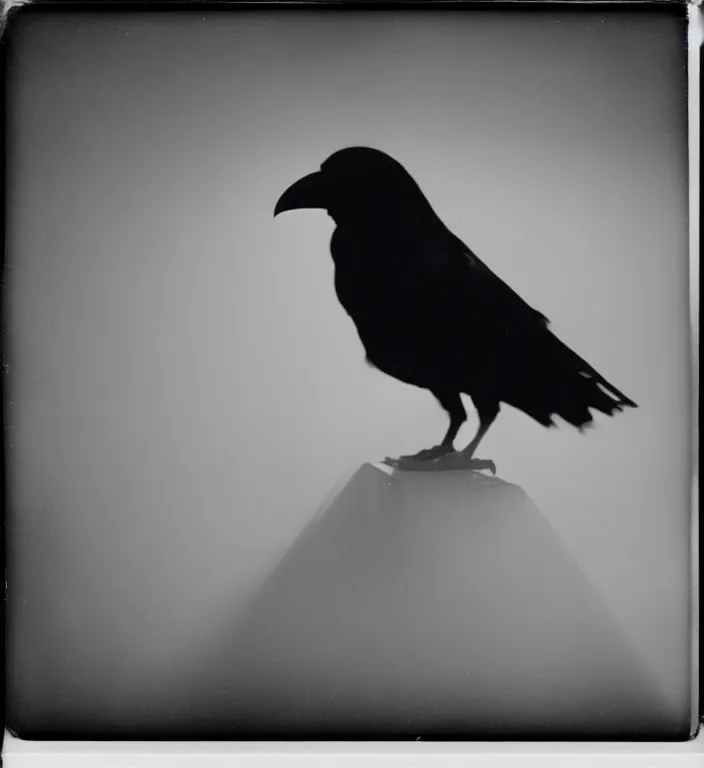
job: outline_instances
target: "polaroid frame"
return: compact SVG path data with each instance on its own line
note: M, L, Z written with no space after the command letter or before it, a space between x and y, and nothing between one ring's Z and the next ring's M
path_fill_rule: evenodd
M3 721L2 763L11 768L29 766L143 766L238 765L256 768L284 764L297 768L333 765L348 768L373 762L382 768L433 766L440 768L471 765L508 766L690 766L701 765L704 758L704 735L700 732L691 741L663 743L657 742L403 742L137 742L23 741L5 730ZM31 6L60 10L168 10L192 7L204 10L220 10L232 7L255 10L312 9L327 12L344 9L382 10L463 9L559 10L585 8L603 10L670 10L687 16L687 47L689 190L689 245L692 448L691 537L693 572L691 600L692 614L692 668L699 672L699 554L700 534L698 517L699 307L700 171L700 107L703 22L700 0L681 2L677 0L514 0L408 0L404 3L382 0L226 0L202 3L185 0L121 3L117 0L95 2L36 0ZM5 0L1 32L5 32L7 19L29 4L28 0ZM704 720L704 705L698 676L692 683L693 710L698 710L698 721ZM1 507L4 516L5 479L4 470L0 473ZM5 37L0 43L5 64ZM3 562L5 542L0 543ZM1 167L4 181L4 152Z

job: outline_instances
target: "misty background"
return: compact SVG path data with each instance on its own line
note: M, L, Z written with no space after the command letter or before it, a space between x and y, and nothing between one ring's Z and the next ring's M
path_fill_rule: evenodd
M434 445L447 428L446 416L430 395L368 368L354 327L335 297L329 246L333 223L319 210L273 218L274 203L286 187L344 145L368 145L388 152L408 168L444 222L525 299L551 319L554 332L641 407L597 423L585 436L564 425L550 432L506 405L482 445L480 456L495 459L499 476L522 487L553 526L673 701L686 701L689 681L689 444L687 178L684 22L665 13L311 12L38 13L22 10L8 31L7 248L4 272L5 391L11 679L15 711L39 710L53 697L87 703L101 696L127 702L198 666L201 649L231 621L341 476L363 463ZM477 423L472 414L457 443L469 442Z

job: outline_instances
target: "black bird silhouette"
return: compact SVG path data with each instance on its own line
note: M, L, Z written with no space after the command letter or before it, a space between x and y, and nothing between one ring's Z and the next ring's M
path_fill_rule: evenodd
M545 427L555 426L555 415L581 430L593 421L590 408L610 416L625 406L638 407L551 332L548 319L525 302L444 225L412 177L401 164L379 150L355 146L333 153L317 171L290 185L277 202L274 215L294 209L324 208L337 225L331 243L337 297L355 324L370 364L387 374L409 384L430 390L449 415L450 425L440 445L386 462L404 469L496 469L492 461L475 459L476 449L499 413L501 402L517 408ZM460 396L464 393L471 397L480 420L476 435L465 449L456 453L453 442L467 415Z

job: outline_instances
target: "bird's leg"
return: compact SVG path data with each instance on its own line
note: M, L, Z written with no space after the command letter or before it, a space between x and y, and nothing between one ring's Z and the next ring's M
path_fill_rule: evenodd
M422 450L415 454L401 456L396 459L388 458L384 461L394 467L405 469L424 469L439 468L438 462L441 458L455 453L454 441L462 425L467 419L466 412L458 393L433 393L450 416L450 423L447 431L441 443L430 448Z
M490 469L494 475L496 471L495 463L491 460L474 459L474 455L479 445L495 420L499 412L499 403L494 401L486 402L477 399L475 402L480 422L477 432L467 447L457 454L456 468L483 469Z
M399 469L419 471L480 470L487 469L496 474L495 463L491 460L473 458L479 445L493 423L499 411L499 404L495 402L486 403L480 400L475 399L480 422L476 435L465 449L456 453L452 448L452 444L459 429L452 422L444 441L445 446L441 445L412 456L405 456L395 460L386 460L390 465ZM446 447L449 439L449 449Z
M430 448L421 450L415 454L404 455L399 458L425 461L433 460L445 455L455 452L454 441L465 419L451 419L449 427L441 443Z

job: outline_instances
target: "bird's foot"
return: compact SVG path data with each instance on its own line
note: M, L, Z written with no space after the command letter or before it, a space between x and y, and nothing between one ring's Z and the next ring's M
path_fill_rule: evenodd
M387 457L383 463L400 470L409 471L420 471L489 470L495 475L496 469L494 462L490 460L477 459L469 457L461 452L456 452L448 446L439 445L432 448L423 450L415 454L402 456L398 458Z
M469 470L476 471L489 470L494 475L496 475L496 466L494 460L473 458L459 451L448 458L448 465L442 468L448 470Z
M387 457L383 462L392 467L402 469L418 469L431 470L436 467L438 463L443 457L454 454L454 448L448 445L441 444L428 449L424 449L414 454L404 455L397 458Z
M423 449L415 454L402 455L398 460L431 461L433 461L445 456L455 454L453 446L440 444L427 449Z

